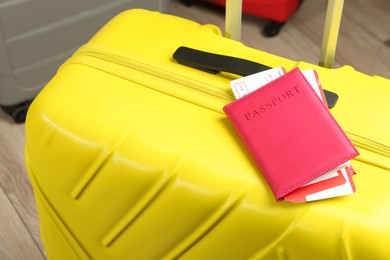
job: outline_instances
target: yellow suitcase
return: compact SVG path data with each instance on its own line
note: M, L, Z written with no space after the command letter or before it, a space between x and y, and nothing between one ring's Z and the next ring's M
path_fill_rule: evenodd
M367 76L347 66L337 69L328 69L303 62L297 62L247 47L238 42L222 37L219 29L212 25L203 25L177 17L139 9L124 12L115 17L67 61L34 101L29 110L26 123L26 163L35 194L44 245L49 259L298 259L390 259L388 244L390 240L390 173L390 142L388 112L390 108L390 81L384 78ZM223 73L215 75L179 64L171 58L178 46L188 46L209 52L242 58L262 63L271 67L283 66L288 70L295 67L316 69L325 88L338 94L340 100L331 111L361 154L353 162L357 192L353 195L308 203L277 202L267 184L227 120L221 108L234 99L228 83L235 75Z

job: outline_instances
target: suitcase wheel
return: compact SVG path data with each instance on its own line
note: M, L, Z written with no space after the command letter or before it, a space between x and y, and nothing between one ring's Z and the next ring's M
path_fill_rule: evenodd
M193 0L183 0L183 3L187 6L191 6L193 4Z
M283 26L284 26L285 22L270 21L264 26L263 31L263 35L267 37L273 37L277 35Z
M3 106L1 107L4 112L10 116L11 116L15 123L24 123L25 121L28 109L31 103L31 100L29 100L21 103L9 106Z

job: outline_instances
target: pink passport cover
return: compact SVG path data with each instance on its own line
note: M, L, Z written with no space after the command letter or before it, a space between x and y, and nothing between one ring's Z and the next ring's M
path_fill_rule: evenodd
M243 141L272 190L277 200L281 200L285 195L358 155L358 152L331 114L329 110L319 98L297 67L286 74L255 91L225 106L224 111Z

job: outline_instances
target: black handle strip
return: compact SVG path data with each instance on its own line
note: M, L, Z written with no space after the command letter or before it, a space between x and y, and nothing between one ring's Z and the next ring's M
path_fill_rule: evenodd
M186 47L179 47L176 51L173 56L176 61L184 65L203 70L207 71L211 73L217 73L222 71L231 73L243 76L245 76L269 69L270 67L254 62L235 57L228 56L211 53L193 49Z
M201 70L211 73L215 74L222 71L231 73L236 74L242 76L247 76L259 72L267 70L271 68L265 65L247 60L235 57L222 55L198 50L187 47L182 46L177 49L173 55L173 57L178 63ZM327 101L329 109L335 106L338 100L338 94L325 90L324 91L325 97Z

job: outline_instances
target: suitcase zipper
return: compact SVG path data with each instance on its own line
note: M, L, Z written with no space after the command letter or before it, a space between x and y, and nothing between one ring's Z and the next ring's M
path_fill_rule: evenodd
M211 75L205 72L205 76L198 76L210 82L206 83L200 79L190 77L185 75L185 71L183 70L184 73L176 72L178 66L182 67L182 65L172 63L172 70L164 69L161 68L167 67L167 64L155 60L150 60L145 57L141 57L138 55L103 46L99 48L94 45L94 48L88 47L89 48L83 47L66 63L74 63L78 58L89 57L107 62L110 66L98 66L94 63L83 59L82 63L87 65L133 81L138 81L129 77L129 73L125 76L110 65L115 64L144 73L150 77L155 77L183 86L193 94L195 93L205 96L218 100L224 104L226 104L235 100L233 93L228 86L229 79L215 75ZM145 82L140 82L140 84L174 96L176 96L174 92L166 89L159 89ZM223 113L220 106L217 110L214 106L213 110ZM189 98L185 97L179 97L185 100ZM105 50L110 49L109 52ZM160 63L161 67L157 65Z
M115 64L141 72L149 76L161 78L173 84L184 86L187 91L185 94L176 92L179 88L163 90L145 82L136 82L140 84L172 96L178 97L191 103L199 105L219 113L223 113L222 108L225 105L235 100L234 96L229 86L230 79L216 75L212 75L205 72L205 76L198 75L198 79L187 77L179 72L173 72L167 69L162 69L167 63L158 65L158 61L153 60L153 63L144 57L140 57L136 55L130 57L130 53L119 50L110 47L94 44L92 47L90 43L89 46L85 46L79 49L63 66L67 64L78 63L86 65L132 81L138 81L129 77L129 73L124 71L120 72L111 65ZM370 139L345 131L348 136L354 145L370 152L381 155L390 159L390 147ZM388 170L390 170L390 165L384 164L382 160L378 160L361 155L354 159L366 163ZM172 70L178 70L177 64L172 63ZM202 96L199 99L193 96L197 94ZM97 59L104 62L103 64L95 61ZM210 82L205 84L202 78ZM207 102L207 98L211 99L211 102ZM187 95L190 90L192 95Z

